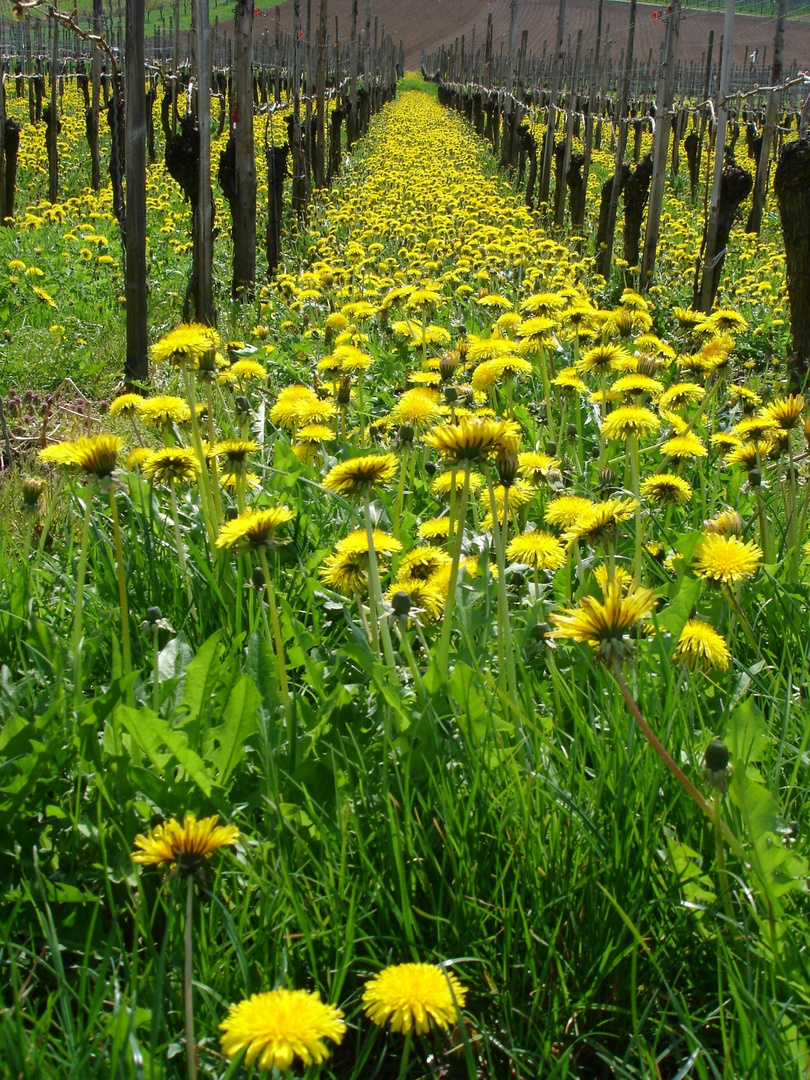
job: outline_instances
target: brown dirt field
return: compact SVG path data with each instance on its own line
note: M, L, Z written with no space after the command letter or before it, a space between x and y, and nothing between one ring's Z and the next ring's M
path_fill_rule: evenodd
M372 25L376 15L380 27L404 44L406 70L419 70L423 52L431 53L465 35L467 51L471 48L474 27L476 50L485 40L488 12L493 12L493 48L498 54L502 43L508 48L510 0L372 0ZM687 9L683 11L679 45L679 60L684 63L700 62L704 56L710 29L714 29L716 59L723 27L723 13ZM528 30L529 49L537 54L554 47L558 0L521 0L518 21L518 42L523 29ZM735 19L734 63L740 63L756 49L768 65L772 57L775 19L739 14ZM638 4L635 55L640 58L650 56L657 62L664 37L664 22L652 18L653 12L665 7L665 1L658 5ZM603 18L603 48L616 64L627 37L630 4L613 0L605 0ZM569 0L567 7L566 36L574 44L579 27L583 28L583 48L586 55L595 43L597 0ZM801 70L810 70L810 20L790 19L785 40L785 69L797 62ZM329 0L329 38L334 41L336 15L341 40L350 37L352 0ZM265 28L272 34L276 12L271 8L254 20L257 37ZM282 29L292 32L293 1L286 0L280 5ZM319 0L312 0L312 39L315 33ZM359 26L365 22L365 1L359 0ZM306 0L301 0L302 24L306 16Z

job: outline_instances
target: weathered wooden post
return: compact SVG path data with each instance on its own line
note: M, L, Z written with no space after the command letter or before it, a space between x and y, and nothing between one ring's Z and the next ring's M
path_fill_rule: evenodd
M793 355L790 364L790 389L807 391L808 373L810 366L810 142L807 137L808 118L810 114L810 95L808 95L802 110L797 141L786 143L781 152L775 176L774 187L778 200L785 248L788 294L789 298Z
M553 55L547 116L547 126L542 148L538 201L542 204L548 202L552 161L554 150L554 132L556 120L556 108L559 89L560 69L563 53L567 0L559 0L555 51Z
M716 286L714 281L717 252L718 212L725 154L725 138L728 114L727 97L732 64L734 25L734 0L726 0L721 68L717 110L714 171L709 217L706 228L702 253L702 275L699 293L694 296L693 307L707 313L711 311Z
M660 232L660 221L666 176L668 143L671 124L671 113L674 97L675 77L681 14L681 0L673 0L667 18L665 62L659 76L659 86L656 109L656 125L653 150L653 173L650 186L648 214L641 268L640 281L641 290L645 291L652 281Z
M771 82L774 86L782 81L783 59L786 18L787 14L787 0L777 0L777 15L771 76Z
M215 324L215 313L213 305L213 205L210 169L210 49L209 0L195 0L195 12L196 20L195 41L197 53L197 85L199 144L199 210L197 216L198 235L195 239L195 247L199 252L196 287L196 317L199 322L211 325Z
M316 137L316 145L314 159L314 183L316 188L323 188L326 184L326 169L325 165L326 143L326 108L325 91L326 69L327 25L327 12L328 0L320 0L319 13L317 66L316 73L317 120Z
M252 294L255 277L256 184L253 118L253 43L254 11L253 0L237 0L235 12L233 85L235 121L233 136L235 147L235 175L236 189L231 207L233 223L233 258L232 297L246 299Z
M53 204L58 201L58 181L59 175L58 152L58 133L60 126L58 110L58 58L59 24L54 22L53 27L51 69L50 73L51 91L49 115L45 117L49 176L48 199Z
M578 32L574 66L569 92L567 106L568 110L563 157L558 185L555 195L555 225L562 228L564 221L565 198L567 187L567 178L571 157L576 99L576 93L581 57L583 31L581 27Z
M779 90L774 88L770 91L762 134L760 151L758 159L752 204L746 227L746 232L759 235L761 227L762 215L764 205L771 150L778 113L779 100L781 96Z
M610 275L619 196L626 181L623 171L624 154L627 137L627 117L630 83L632 68L636 20L637 0L630 0L630 6L628 36L616 115L616 119L618 126L611 193L606 215L604 244L596 253L596 271L607 280Z
M148 378L148 358L146 259L146 134L145 97L144 0L126 0L126 101L125 116L126 160L126 315L127 345L125 367L125 381L128 386Z

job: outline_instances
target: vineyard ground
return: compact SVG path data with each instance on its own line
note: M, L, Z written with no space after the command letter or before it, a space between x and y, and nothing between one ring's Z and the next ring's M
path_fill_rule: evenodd
M474 26L476 50L484 43L489 10L493 16L493 47L497 55L502 45L508 50L510 0L469 0L463 4L450 0L372 0L372 15L395 40L403 39L406 70L419 69L423 52L430 53L464 35L466 48L470 51ZM684 63L699 62L704 54L710 31L714 29L716 50L723 31L723 13L694 9L684 11L680 35L679 58ZM536 54L554 48L558 5L557 0L522 0L519 11L518 31L528 30L528 48ZM735 19L734 63L741 63L757 49L759 58L772 56L775 25L773 18L738 14ZM603 18L603 53L617 63L627 38L629 5L621 0L605 0ZM666 5L638 4L635 52L638 57L651 56L656 64L664 38L664 21L652 15ZM596 42L597 0L569 0L567 7L567 50L572 51L578 29L583 28L583 48L586 55ZM810 19L791 19L785 42L785 65L810 66ZM341 40L350 34L352 0L329 0L329 36L333 39L336 16ZM284 0L280 5L282 30L292 32L293 0ZM275 12L269 10L255 21L257 35L266 28L272 33ZM317 0L312 0L312 23L317 19ZM365 6L362 0L358 6L361 25ZM220 20L220 26L226 28L229 22ZM264 6L263 0L257 0L260 11ZM305 16L306 3L300 5Z

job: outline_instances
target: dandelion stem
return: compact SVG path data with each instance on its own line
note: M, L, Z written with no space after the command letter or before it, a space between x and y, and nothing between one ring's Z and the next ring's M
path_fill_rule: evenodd
M286 666L283 639L272 580L269 568L265 547L261 546L257 549L264 577L265 590L267 595L276 654L279 681L285 717L287 722L290 758L294 760L294 725Z
M196 1080L198 1074L197 1065L197 1050L194 1027L193 982L193 968L192 964L193 950L193 901L194 879L190 874L187 879L186 904L184 935L184 1011L188 1080Z
M123 548L114 485L111 480L110 487L110 504L112 519L114 540L121 625L123 672L125 677L130 675L132 669L129 618L125 574ZM134 704L131 684L126 691L127 704Z
M621 673L620 661L616 659L613 664L612 671L624 699L632 715L648 742L667 768L699 807L711 821L715 821L715 810L674 760L647 723L633 697ZM739 857L743 857L742 847L734 834L726 823L720 820L720 829L732 849Z
M470 479L470 469L469 462L464 462L464 478L456 532L454 541L447 599L440 640L438 645L437 660L440 670L446 675L448 671L450 638L456 597L457 582L469 493Z
M169 479L169 489L176 548L178 556L178 561L183 579L185 584L187 597L192 617L198 622L198 617L194 601L185 553L185 548L180 527L174 479Z
M725 911L729 922L733 922L734 916L730 898L730 885L726 868L723 841L720 792L716 790L713 802L714 816L714 828L719 890L722 896Z
M77 709L82 699L82 631L84 588L85 584L89 541L90 513L91 509L90 492L85 491L84 514L80 544L80 550L76 576L76 587L72 639L73 661L74 695L74 705Z
M413 1035L412 1031L408 1031L404 1039L398 1080L405 1080L408 1070L412 1045Z
M384 657L386 662L391 668L395 668L395 663L388 621L382 615L382 593L377 559L374 544L369 491L367 486L364 492L364 512L368 549L369 566L368 571L369 580L370 614L373 626L379 625Z
M398 541L400 538L400 534L401 518L403 506L407 467L410 448L408 444L403 444L402 459L400 463L400 472L398 488L393 521L393 534Z

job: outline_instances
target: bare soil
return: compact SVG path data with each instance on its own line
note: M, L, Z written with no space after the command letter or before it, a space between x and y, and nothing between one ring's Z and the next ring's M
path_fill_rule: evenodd
M431 53L465 35L465 50L479 49L485 41L488 13L493 14L493 45L495 53L508 49L510 0L372 0L372 35L375 17L381 34L384 29L404 45L406 70L419 70L423 53ZM716 60L723 31L723 13L685 8L680 29L679 60L686 65L704 60L710 30L714 29ZM757 50L757 66L770 63L773 51L775 18L737 14L734 31L734 63L741 64ZM521 0L518 21L518 42L521 30L528 30L528 48L537 55L554 48L558 0ZM652 16L666 8L666 2L656 5L638 4L634 55L658 61L664 37L664 20ZM628 34L629 4L618 0L605 0L603 18L603 55L617 64ZM566 27L567 48L573 52L579 27L583 28L583 48L586 54L595 44L598 0L568 0ZM785 71L796 61L800 70L810 70L810 20L790 19L785 39ZM350 38L352 0L329 0L329 39L334 42L336 17L340 41ZM255 18L257 40L265 29L271 41L275 19L275 8L268 8ZM279 6L282 30L292 32L294 0L284 0ZM311 0L311 41L316 37L318 0ZM358 0L358 21L361 29L365 22L365 1ZM306 0L301 0L302 25L306 34Z

